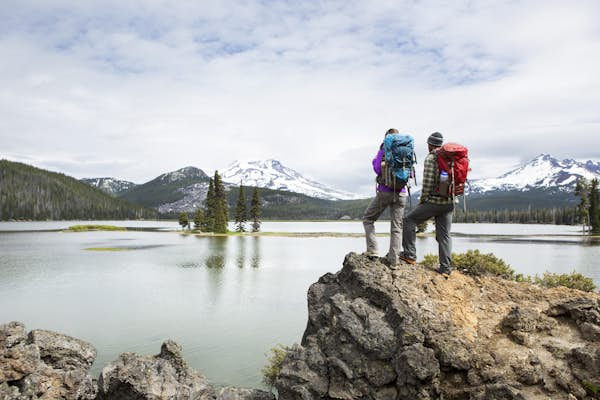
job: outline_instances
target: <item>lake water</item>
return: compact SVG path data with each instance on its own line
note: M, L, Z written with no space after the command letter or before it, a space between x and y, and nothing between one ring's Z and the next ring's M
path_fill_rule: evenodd
M153 232L136 231L67 233L52 231L85 222L0 222L0 323L16 320L24 322L28 329L41 328L63 332L91 342L99 351L93 374L123 351L133 351L144 354L157 354L164 339L171 338L181 343L188 363L217 384L260 387L260 371L266 360L265 354L277 343L289 345L300 340L307 320L306 292L309 286L325 273L339 270L344 257L349 251L363 252L365 246L363 237L197 237L170 231L179 227L175 221L105 221L96 223L159 229ZM454 251L461 252L471 249L492 252L509 263L518 272L531 275L546 272L570 272L574 269L592 278L600 287L600 246L581 237L578 227L543 225L454 224ZM261 230L273 232L329 232L362 233L362 223L355 221L345 222L265 222ZM418 257L438 251L433 237L418 238ZM389 222L377 222L378 232L388 232ZM379 237L380 249L386 249L389 238ZM110 248L125 251L90 251L89 248Z

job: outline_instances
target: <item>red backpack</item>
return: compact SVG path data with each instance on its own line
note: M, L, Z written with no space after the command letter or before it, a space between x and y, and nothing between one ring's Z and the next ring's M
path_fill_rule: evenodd
M448 173L448 181L447 190L441 190L446 193L438 193L442 196L451 197L464 194L466 179L467 181L467 175L470 170L469 166L468 151L466 147L456 143L445 143L437 152L437 159L440 172L444 171Z

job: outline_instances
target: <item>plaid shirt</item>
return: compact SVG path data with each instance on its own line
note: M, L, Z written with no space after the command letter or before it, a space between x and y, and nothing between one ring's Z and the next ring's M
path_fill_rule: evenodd
M439 171L436 152L436 148L427 155L424 161L424 169L422 183L422 189L419 203L427 203L443 205L453 203L452 197L443 197L436 194L436 190L439 184Z

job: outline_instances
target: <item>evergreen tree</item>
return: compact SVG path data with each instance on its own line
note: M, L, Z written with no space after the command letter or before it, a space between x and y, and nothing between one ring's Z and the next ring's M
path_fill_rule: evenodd
M586 227L590 225L590 219L589 210L590 206L589 201L589 186L585 178L578 178L575 189L575 195L580 197L581 199L580 203L577 208L578 217L579 221L583 226L584 233L586 228Z
M204 225L205 225L205 216L203 211L200 207L196 212L194 216L194 225L195 229L197 229L202 230Z
M259 232L261 223L260 220L261 214L259 198L258 187L254 187L251 203L250 216L252 223L252 232Z
M239 190L238 199L235 211L235 223L237 232L245 232L245 224L247 219L246 214L246 202L242 183L240 182Z
M189 218L187 213L183 212L179 214L179 225L181 225L182 229L183 229L189 225Z
M205 216L204 223L201 229L205 232L214 232L215 212L215 197L214 182L212 178L210 178L209 181L207 196L205 203Z
M600 224L599 193L599 182L597 178L594 178L591 182L589 189L589 212L590 224L592 232L596 233L600 232Z
M228 219L229 213L227 200L226 198L224 184L218 172L219 171L215 171L214 178L214 226L213 231L216 233L227 233L228 229Z

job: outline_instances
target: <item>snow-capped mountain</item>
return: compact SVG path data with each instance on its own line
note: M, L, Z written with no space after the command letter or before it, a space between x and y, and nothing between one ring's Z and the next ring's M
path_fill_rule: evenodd
M113 195L117 195L123 192L133 188L138 185L134 183L129 181L121 180L109 177L105 177L101 178L84 178L79 180L89 185L100 189L106 193Z
M286 167L276 160L272 159L266 160L242 161L237 161L232 164L225 170L221 174L223 181L235 185L239 185L242 181L244 186L253 186L277 190L282 190L304 194L311 197L330 200L343 200L360 198L360 196L350 193L331 188L320 183L308 179L292 169Z
M495 191L528 191L534 189L556 189L562 191L571 191L575 185L578 178L583 177L589 180L596 178L600 178L600 162L589 161L585 162L581 162L571 159L566 159L561 161L547 154L541 154L526 164L510 171L496 178L484 179L471 182L471 191L475 193L483 193Z
M155 179L155 181L170 183L187 179L197 178L202 179L208 179L208 175L202 170L192 166L188 166L172 172L162 174Z

